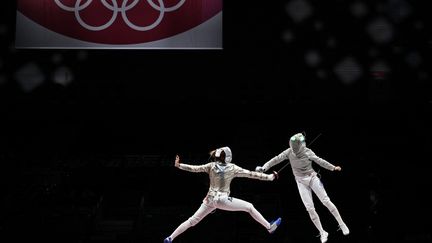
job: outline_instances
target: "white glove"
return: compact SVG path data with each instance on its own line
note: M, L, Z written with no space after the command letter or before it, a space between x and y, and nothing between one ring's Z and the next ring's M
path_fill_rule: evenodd
M259 166L257 166L255 170L255 171L260 172L264 172L265 171L263 167Z

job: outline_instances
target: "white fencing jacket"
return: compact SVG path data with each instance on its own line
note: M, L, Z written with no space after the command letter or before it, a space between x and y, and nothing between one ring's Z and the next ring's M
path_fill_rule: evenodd
M335 166L323 159L319 157L310 149L306 147L303 147L301 152L296 155L290 147L264 164L262 168L266 171L272 167L282 162L282 161L289 160L293 173L297 177L303 177L310 176L314 172L315 172L312 166L312 161L324 168L333 171Z

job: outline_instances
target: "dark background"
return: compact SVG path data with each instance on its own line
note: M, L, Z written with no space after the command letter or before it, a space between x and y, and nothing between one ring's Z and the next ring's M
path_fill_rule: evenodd
M430 160L428 154L430 146L432 101L431 86L431 24L428 9L419 1L392 0L324 1L285 0L269 2L224 1L224 50L39 50L14 48L15 4L8 0L0 9L0 169L2 195L0 203L0 236L3 242L20 242L24 240L39 240L51 242L160 242L197 210L208 188L207 175L191 174L172 167L175 154L180 154L185 163L199 164L206 163L208 150L227 145L231 147L236 165L252 170L287 148L289 136L305 130L309 142L320 136L310 147L321 157L343 168L341 174L319 169L328 193L351 230L349 237L342 236L332 215L316 200L316 207L325 229L330 233L329 242L431 242ZM284 221L275 234L271 236L246 214L217 211L177 238L175 242L319 242L318 234L302 204L290 168L285 168L276 182L235 179L231 195L249 201L269 220L281 215Z

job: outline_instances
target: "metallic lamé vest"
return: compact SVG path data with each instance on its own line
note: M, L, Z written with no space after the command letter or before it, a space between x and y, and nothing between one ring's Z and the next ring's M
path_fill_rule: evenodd
M273 175L257 172L247 170L240 167L232 163L211 162L203 165L190 165L181 163L179 168L186 171L193 172L204 172L209 174L210 184L209 190L207 195L205 199L211 199L219 194L223 194L229 197L230 191L230 185L232 180L236 177L244 177L268 181L273 181Z

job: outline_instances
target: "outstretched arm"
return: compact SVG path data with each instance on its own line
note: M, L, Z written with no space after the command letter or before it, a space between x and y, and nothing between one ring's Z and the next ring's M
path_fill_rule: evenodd
M283 161L288 159L288 154L290 149L287 149L278 155L274 157L263 165L262 167L258 166L255 170L260 172L264 172L268 170L272 167L282 162Z
M336 166L317 156L314 152L310 151L310 154L308 154L308 158L316 163L322 167L331 171L341 171L341 167L340 166Z
M186 171L198 173L199 172L204 172L208 173L211 165L210 163L203 165L190 165L182 163L180 163L180 159L179 155L176 155L175 163L175 167Z
M246 177L248 178L261 180L268 181L273 181L273 180L278 178L278 176L277 172L273 172L273 174L267 174L260 172L250 171L246 169L244 169L238 166L236 166L235 169L235 176L238 177Z

